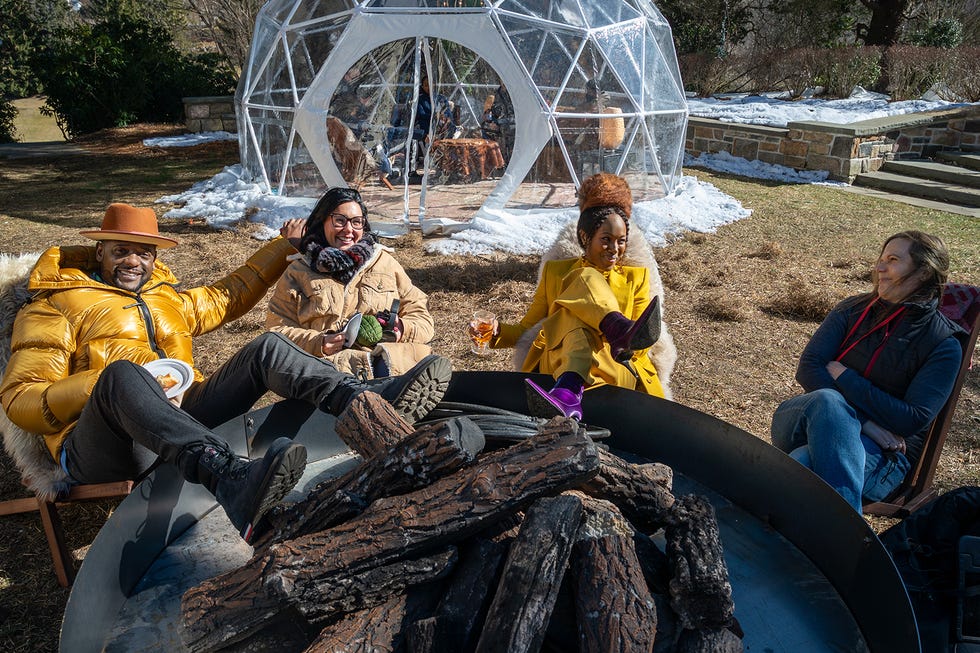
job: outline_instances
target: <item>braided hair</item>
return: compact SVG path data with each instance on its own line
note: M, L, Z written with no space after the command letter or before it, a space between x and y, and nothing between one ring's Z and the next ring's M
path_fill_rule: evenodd
M632 208L632 193L626 180L619 176L609 173L599 173L584 179L577 192L580 214L576 230L578 241L583 250L587 248L589 242L609 215L615 213L621 216L626 226L628 239L630 219Z
M583 250L586 250L591 239L610 215L615 214L619 215L623 220L626 227L628 241L630 222L629 217L621 207L615 206L595 206L586 209L580 213L576 228L576 232L578 241Z
M323 226L330 215L341 205L348 202L356 202L360 208L364 219L364 235L370 234L371 228L368 219L368 210L359 192L355 189L344 187L335 187L327 190L318 201L312 210L305 225L299 248L301 252L306 251L308 243L314 242L321 247L328 247L329 245L324 234Z

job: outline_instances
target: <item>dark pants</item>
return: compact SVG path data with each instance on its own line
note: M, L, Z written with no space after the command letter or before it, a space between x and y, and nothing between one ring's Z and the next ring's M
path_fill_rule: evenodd
M265 333L245 346L207 380L193 385L186 391L179 408L167 399L161 387L146 369L127 361L118 361L107 366L98 379L75 427L65 441L66 465L71 477L81 483L96 483L137 478L159 456L163 461L177 465L186 479L196 482L198 453L208 443L225 445L210 429L246 412L268 389L285 398L302 400L319 407L337 387L351 381L352 377L339 371L330 363L310 355L279 334Z

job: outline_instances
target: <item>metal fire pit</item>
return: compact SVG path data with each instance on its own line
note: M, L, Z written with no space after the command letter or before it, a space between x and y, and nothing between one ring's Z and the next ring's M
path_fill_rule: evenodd
M901 578L873 531L831 488L776 449L736 427L679 404L620 389L605 387L586 393L584 411L589 423L611 429L612 437L606 441L614 450L670 465L675 472L674 494L697 493L707 496L716 510L746 651L798 653L836 651L920 653L914 615ZM61 636L61 652L181 650L177 628L180 598L186 589L211 576L243 564L251 554L206 490L179 481L172 468L162 467L124 500L100 531L82 564L67 605ZM261 452L276 436L291 435L308 446L312 461L293 499L320 481L350 469L358 460L335 435L333 418L296 402L284 401L224 424L218 431L242 451ZM523 374L504 372L461 372L455 374L445 400L525 411Z

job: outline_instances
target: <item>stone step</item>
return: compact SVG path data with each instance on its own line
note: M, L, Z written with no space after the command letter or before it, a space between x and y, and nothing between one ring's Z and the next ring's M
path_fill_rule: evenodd
M936 152L934 156L936 158L965 168L969 168L975 170L980 170L980 153L947 151Z
M921 160L895 160L885 162L881 169L887 172L913 177L928 179L974 188L980 188L980 171L976 171L962 167L923 159Z
M958 205L972 207L980 207L980 190L964 186L946 183L938 181L913 177L882 171L858 175L854 180L854 184L884 190L889 192L927 198Z

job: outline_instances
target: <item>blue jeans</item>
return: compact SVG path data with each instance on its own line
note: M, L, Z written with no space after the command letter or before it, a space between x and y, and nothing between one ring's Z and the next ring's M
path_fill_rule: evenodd
M777 409L773 417L771 428L772 443L821 477L860 513L863 495L872 500L882 500L900 485L911 465L901 453L885 453L873 440L861 434L861 423L854 410L838 391L830 389L821 389L785 400Z

